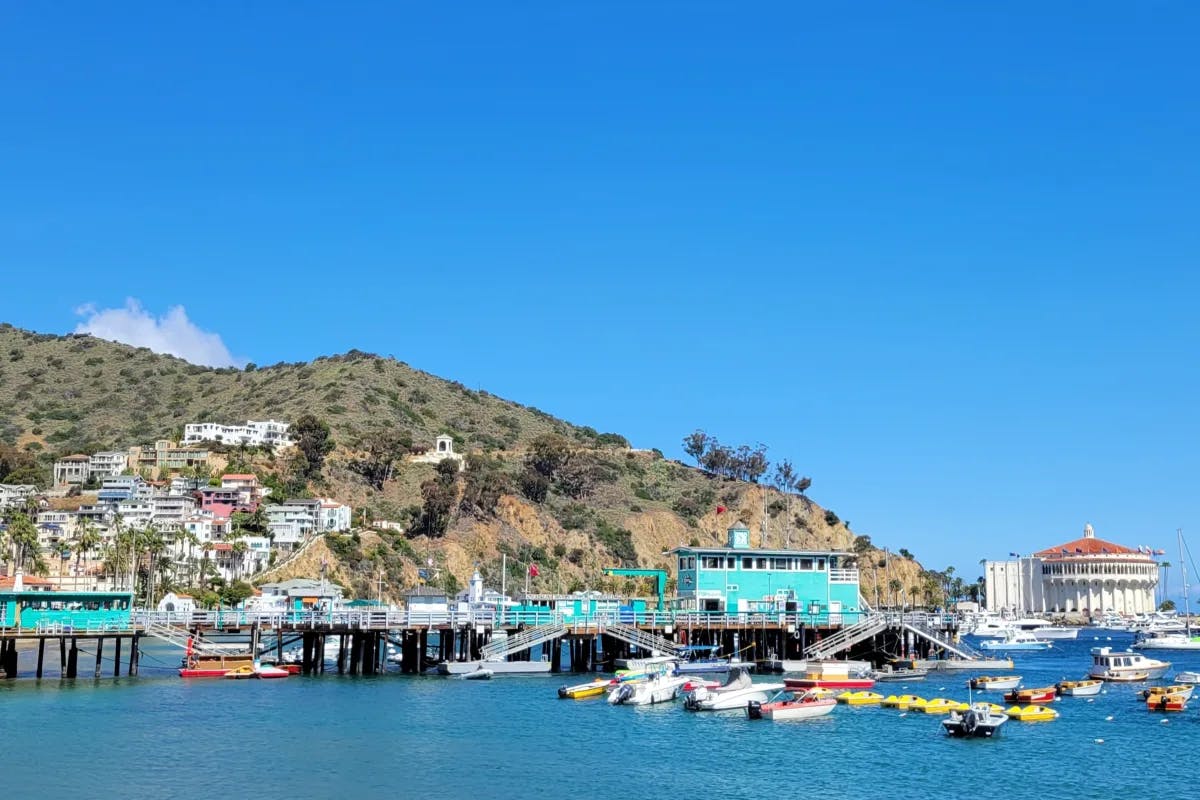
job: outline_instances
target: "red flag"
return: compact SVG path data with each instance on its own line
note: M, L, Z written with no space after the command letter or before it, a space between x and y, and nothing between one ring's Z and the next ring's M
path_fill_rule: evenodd
M530 564L529 569L529 577L538 577L540 573L538 568L536 564Z
M722 505L718 505L716 508L716 512L718 515L726 512L727 508L726 507Z

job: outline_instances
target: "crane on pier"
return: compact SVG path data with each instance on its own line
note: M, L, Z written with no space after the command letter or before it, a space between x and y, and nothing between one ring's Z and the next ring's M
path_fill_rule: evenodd
M656 611L664 611L664 599L668 574L667 570L653 569L615 568L605 568L601 571L606 575L626 577L654 577L656 585L657 604Z

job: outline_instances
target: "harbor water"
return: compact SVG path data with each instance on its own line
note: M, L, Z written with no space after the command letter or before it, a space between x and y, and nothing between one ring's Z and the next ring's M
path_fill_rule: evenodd
M1195 783L1187 759L1200 745L1200 696L1181 714L1150 713L1137 695L1146 685L1110 685L1097 698L1063 698L1054 704L1062 717L1050 723L1009 722L994 740L954 740L944 736L938 717L889 709L839 707L828 718L792 723L747 720L744 712L688 713L678 704L636 708L610 706L602 700L557 700L555 689L573 676L501 677L486 682L396 675L295 677L273 681L182 680L172 672L178 651L150 650L138 678L16 680L0 684L5 796L160 798L264 797L279 798L389 797L452 798L607 798L657 796L712 798L792 796L811 793L830 798L1000 796L1009 799L1191 797ZM1049 652L1016 654L1016 671L1030 687L1085 676L1092 646L1129 644L1129 634L1084 630L1077 641L1058 641ZM967 699L966 673L933 673L926 682L879 684L878 691ZM1200 669L1200 653L1155 653L1174 664L1167 677L1182 669ZM975 693L999 703L1001 693Z

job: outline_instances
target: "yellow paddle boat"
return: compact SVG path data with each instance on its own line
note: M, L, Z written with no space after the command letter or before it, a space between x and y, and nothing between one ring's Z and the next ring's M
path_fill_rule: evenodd
M1026 722L1047 721L1054 720L1059 716L1057 711L1049 707L1036 705L1030 705L1022 707L1014 705L1003 712L1011 719Z
M900 710L908 710L916 705L923 704L927 701L919 696L908 694L903 695L890 695L881 701L882 707L896 708Z
M584 699L603 695L608 688L617 682L607 679L597 679L592 682L570 686L563 686L558 689L558 697L565 699Z
M911 706L912 710L928 714L947 714L951 711L964 711L969 710L969 704L967 703L946 698L933 698L923 704Z
M879 705L883 699L883 695L873 692L863 690L861 691L849 691L838 694L836 698L838 702L853 706Z

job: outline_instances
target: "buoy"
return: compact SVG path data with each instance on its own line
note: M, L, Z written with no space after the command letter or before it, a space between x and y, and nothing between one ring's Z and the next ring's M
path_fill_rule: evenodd
M1104 743L1104 739L1102 738L1098 738L1094 739L1094 743L1100 744Z
M907 716L907 712L903 712L898 716L902 718Z
M1105 718L1105 721L1112 721L1114 718L1114 716L1110 715Z
M1094 702L1094 698L1088 698L1087 701L1087 703L1092 703Z
M1160 724L1166 724L1170 721L1169 720L1165 718L1160 721Z

